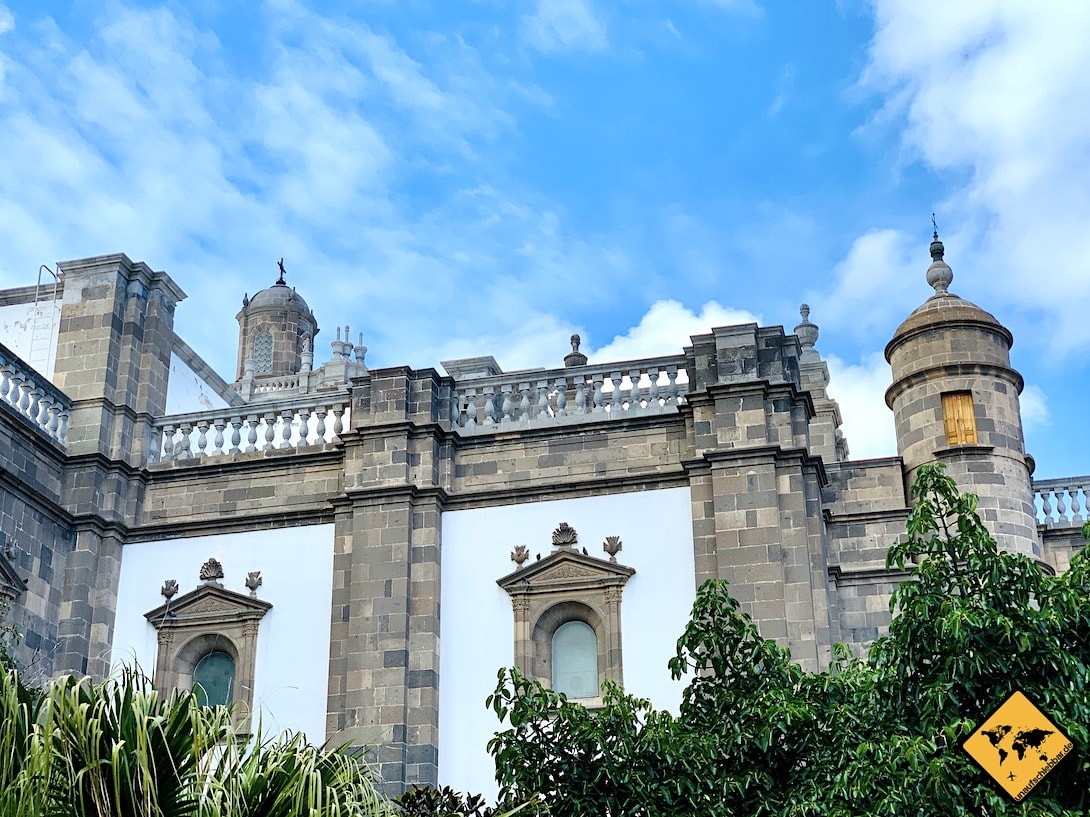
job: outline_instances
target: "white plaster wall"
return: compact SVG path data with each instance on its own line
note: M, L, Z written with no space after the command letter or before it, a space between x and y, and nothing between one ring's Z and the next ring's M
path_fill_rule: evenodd
M528 545L532 561L539 552L543 558L552 552L551 533L563 521L577 529L580 545L592 555L606 558L601 545L607 535L620 535L624 546L617 560L637 570L625 587L622 603L623 671L626 691L651 700L655 706L677 712L684 684L672 682L666 665L688 620L695 594L695 573L689 488L665 490L487 508L444 513L442 525L439 781L460 790L495 796L494 766L485 746L501 724L484 706L485 698L495 689L497 670L513 665L513 615L509 597L495 582L516 568L509 555L517 544Z
M228 404L188 366L176 354L172 353L167 389L166 415L180 414L222 408Z
M123 552L111 666L137 663L149 676L154 670L157 646L155 630L143 615L165 601L159 591L165 579L172 578L179 582L179 595L197 588L200 566L210 557L216 557L224 567L224 587L240 593L249 593L244 583L248 572L259 569L264 580L257 597L274 604L260 623L256 656L254 701L255 727L259 716L264 733L272 735L284 730L303 731L311 742L321 743L325 740L334 534L332 524L176 539L127 545Z
M60 301L47 300L38 302L37 307L32 303L0 305L0 341L26 362L52 382L55 363L57 337L59 333Z

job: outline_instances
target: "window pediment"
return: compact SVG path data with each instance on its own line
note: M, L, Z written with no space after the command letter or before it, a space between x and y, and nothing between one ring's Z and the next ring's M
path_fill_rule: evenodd
M517 570L498 580L498 585L512 595L528 593L565 591L591 587L623 586L635 572L634 568L610 562L572 550L557 550L548 556Z

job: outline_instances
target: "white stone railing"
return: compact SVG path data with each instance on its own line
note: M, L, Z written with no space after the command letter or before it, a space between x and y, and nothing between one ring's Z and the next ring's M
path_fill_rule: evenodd
M463 434L488 433L505 430L587 422L663 413L675 413L684 400L689 387L683 356L548 370L531 370L456 381L450 419L453 427Z
M1035 480L1033 484L1035 509L1038 523L1052 528L1079 527L1090 518L1090 476L1043 480Z
M160 419L154 424L151 462L170 462L203 457L216 457L270 450L295 449L335 443L350 423L349 395L340 393L335 400L292 405L258 405L171 416Z
M4 346L0 345L0 400L35 425L45 435L62 446L66 446L70 411L70 400L32 367Z

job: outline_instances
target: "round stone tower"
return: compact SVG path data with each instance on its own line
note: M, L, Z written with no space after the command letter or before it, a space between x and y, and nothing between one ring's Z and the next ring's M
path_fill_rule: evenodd
M904 462L906 482L910 485L919 466L937 461L946 463L947 470L962 490L979 495L978 511L1001 548L1034 556L1040 555L1031 482L1033 462L1025 453L1019 403L1024 380L1009 364L1013 335L993 315L947 291L954 274L944 260L944 247L936 232L930 247L932 262L927 272L927 281L936 291L899 326L884 350L894 380L885 395L886 403L894 412L898 451Z
M279 278L271 287L261 290L251 298L244 298L242 310L236 315L239 325L239 335L237 381L246 379L248 368L253 378L282 377L298 373L303 367L304 356L312 356L313 340L319 330L315 318L304 299L284 281L285 272L281 261Z

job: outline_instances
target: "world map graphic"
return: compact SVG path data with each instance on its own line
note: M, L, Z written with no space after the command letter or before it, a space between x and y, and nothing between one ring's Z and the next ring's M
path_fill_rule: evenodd
M1024 759L1027 751L1031 749L1038 753L1040 761L1047 761L1048 757L1041 747L1045 741L1055 731L1039 728L1019 729L1014 735L1011 746L1020 761ZM998 755L1001 766L1010 754L1001 744L1013 730L1013 726L1000 724L991 729L980 730L995 749Z

